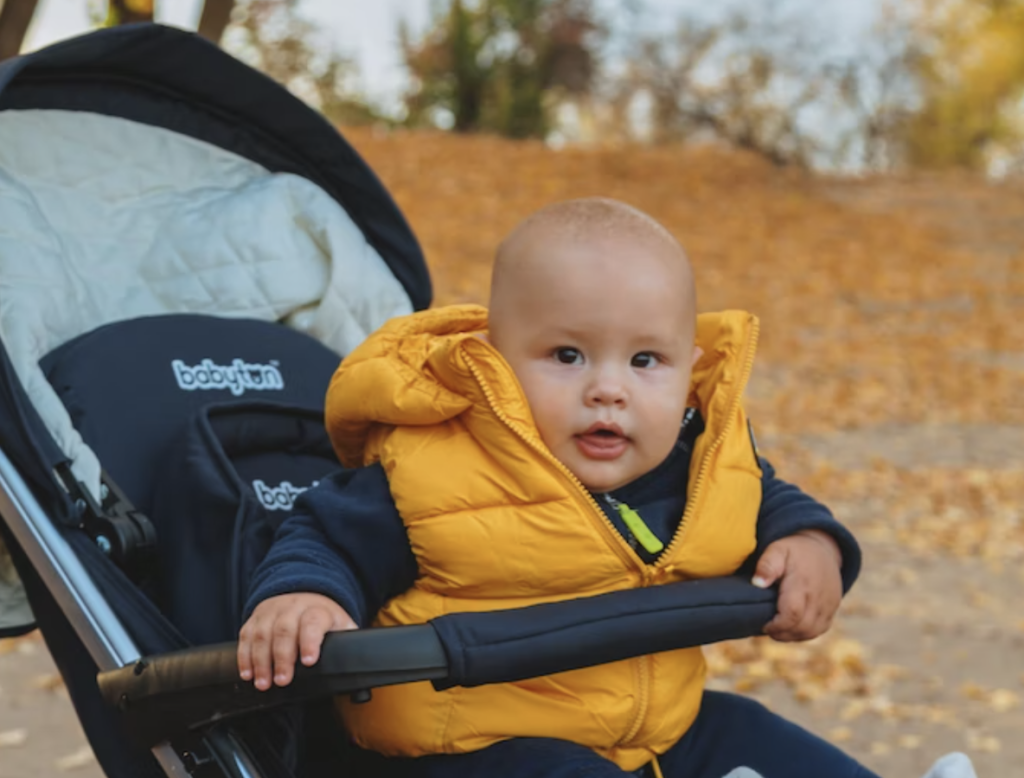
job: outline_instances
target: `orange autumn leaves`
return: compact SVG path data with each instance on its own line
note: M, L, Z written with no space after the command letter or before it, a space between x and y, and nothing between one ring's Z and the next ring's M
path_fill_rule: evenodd
M912 205L903 209L861 207L863 187L824 181L799 172L776 169L755 157L714 148L622 148L554 151L537 142L513 142L491 137L419 133L375 134L369 130L350 130L346 134L390 189L421 241L433 273L437 304L486 300L490 261L498 241L526 214L554 200L597 194L623 199L650 213L674 232L695 260L701 309L743 308L755 312L763 321L758 373L784 379L763 381L751 397L751 413L764 430L826 431L891 423L1024 423L1024 372L1010 362L1024 356L1024 255L981 261L976 254L950 244L939 229L916 224Z

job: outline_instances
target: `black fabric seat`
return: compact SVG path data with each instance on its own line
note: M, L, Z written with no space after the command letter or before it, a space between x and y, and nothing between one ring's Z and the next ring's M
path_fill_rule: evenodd
M103 466L136 507L148 514L152 508L153 490L166 463L163 458L184 427L201 408L215 403L262 401L321 411L327 386L340 361L340 356L310 337L282 325L262 321L187 314L140 318L107 325L66 343L41 360L41 367L66 407L78 432L99 458Z

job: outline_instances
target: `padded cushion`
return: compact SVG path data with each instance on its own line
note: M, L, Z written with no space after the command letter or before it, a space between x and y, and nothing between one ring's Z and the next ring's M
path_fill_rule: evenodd
M108 325L67 343L41 360L41 367L63 403L82 438L96 452L104 468L134 504L145 513L151 513L153 489L168 450L200 408L218 402L259 400L321 411L328 383L341 357L312 338L287 327L267 322L185 314L141 318Z

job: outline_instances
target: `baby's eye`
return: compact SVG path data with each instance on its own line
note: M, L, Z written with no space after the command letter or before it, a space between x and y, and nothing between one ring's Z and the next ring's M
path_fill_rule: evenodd
M631 366L639 368L650 368L656 366L659 360L656 355L650 352L640 352L633 356L631 360Z
M571 347L559 347L554 352L554 358L560 363L569 365L582 364L583 356L579 350Z

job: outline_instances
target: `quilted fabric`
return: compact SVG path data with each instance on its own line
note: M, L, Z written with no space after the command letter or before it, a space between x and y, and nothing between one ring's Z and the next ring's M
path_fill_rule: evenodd
M142 316L183 312L284 321L311 334L342 355L350 351L387 319L413 310L404 289L341 206L310 181L290 174L272 174L257 164L219 148L173 132L110 116L55 110L0 111L0 336L28 393L56 441L69 456L78 479L98 492L99 463L71 425L70 419L36 363L43 355L78 335L108 323Z

